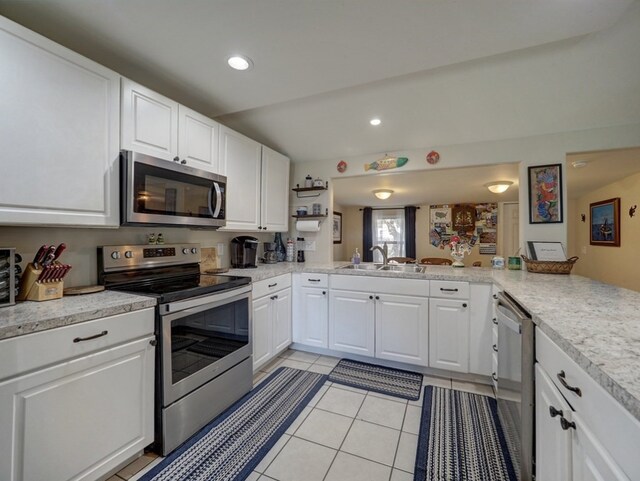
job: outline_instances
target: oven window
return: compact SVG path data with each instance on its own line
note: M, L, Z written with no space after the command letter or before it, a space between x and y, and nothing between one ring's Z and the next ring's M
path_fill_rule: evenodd
M212 185L212 180L190 175L171 171L137 162L134 169L134 194L133 208L136 213L164 215L183 217L211 218L213 208L210 204L210 192ZM224 184L219 183L220 189L224 190Z
M248 321L249 317L249 301L244 298L239 300L208 310L177 319L171 322L171 358L172 384L176 383L199 371L229 354L247 345L249 341Z

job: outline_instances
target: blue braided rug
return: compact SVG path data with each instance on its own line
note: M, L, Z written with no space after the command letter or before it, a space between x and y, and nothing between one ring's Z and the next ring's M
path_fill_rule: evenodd
M424 398L414 476L414 481L517 481L517 476L498 415L497 403L494 398L455 390L430 386L424 388Z
M287 429L326 381L326 375L284 367L278 369L252 391L247 394L169 455L142 477L139 481L241 481L246 479L257 465Z

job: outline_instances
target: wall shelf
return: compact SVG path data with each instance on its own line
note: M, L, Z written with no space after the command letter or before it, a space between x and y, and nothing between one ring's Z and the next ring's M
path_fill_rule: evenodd
M301 187L297 184L296 188L291 189L296 193L297 198L307 198L316 197L320 196L322 192L328 190L328 180L323 187ZM305 193L310 195L300 195Z
M323 219L327 217L329 215L323 214L319 214L321 215L292 215L293 218L302 219Z

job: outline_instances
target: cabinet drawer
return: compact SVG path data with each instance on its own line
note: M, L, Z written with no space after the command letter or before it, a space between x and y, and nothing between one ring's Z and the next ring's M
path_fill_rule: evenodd
M432 280L430 283L430 297L465 299L469 298L469 282L449 281Z
M252 294L254 300L291 286L291 274L287 273L267 279L253 283L253 289Z
M379 293L420 296L428 297L429 289L429 280L421 279L410 279L362 276L350 275L332 275L330 281L331 289L336 289L367 292L372 293Z
M328 274L320 274L310 273L312 274L302 273L300 277L301 286L306 287L321 287L328 288Z
M150 308L108 317L12 338L0 341L0 380L55 363L70 359L152 334L154 330L155 308ZM94 339L74 342L78 338L83 339L104 333L108 333Z
M586 420L590 429L605 448L631 479L640 479L640 465L637 461L637 448L640 444L640 422L635 418L619 403L538 328L536 328L536 357L538 361L549 375L553 382L582 420ZM564 381L568 386L580 389L580 396L563 385L558 375L564 371Z

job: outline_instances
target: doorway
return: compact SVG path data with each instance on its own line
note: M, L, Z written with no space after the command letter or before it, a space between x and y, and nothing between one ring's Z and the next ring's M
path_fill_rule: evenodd
M498 223L502 225L502 234L501 243L502 247L501 252L503 257L514 256L518 251L520 247L519 238L519 203L515 202L504 202L502 205L502 220Z

